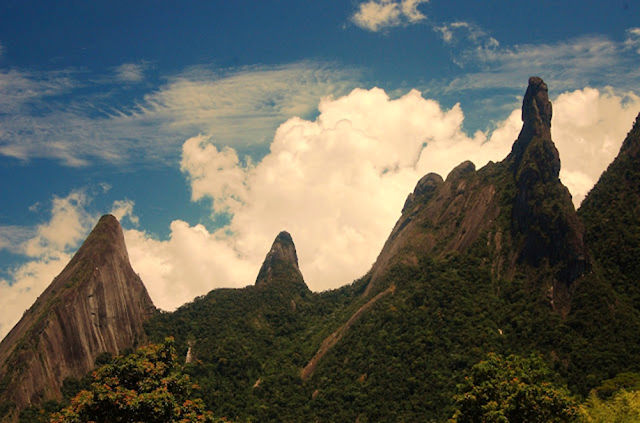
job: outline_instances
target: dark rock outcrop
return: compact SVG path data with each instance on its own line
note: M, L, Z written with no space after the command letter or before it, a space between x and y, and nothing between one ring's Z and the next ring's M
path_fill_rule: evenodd
M66 377L81 378L94 367L94 361L99 354L105 352L116 354L135 345L143 335L143 322L153 314L155 309L144 285L130 265L121 227L115 217L106 214L101 219L67 266L55 279L0 344L0 377L2 389L0 393L0 402L14 404L14 415L6 417L15 419L18 411L30 405L40 404L44 400L61 398L60 386Z
M306 288L303 277L298 265L298 260L296 250L291 236L287 231L282 231L276 237L269 252L266 256L258 274L255 285L257 287L261 287L285 283L292 283L298 285L302 285Z
M517 261L537 268L545 261L550 268L552 288L555 296L566 297L571 284L588 270L589 264L584 239L584 228L574 209L569 191L560 181L559 176L561 163L558 151L551 139L551 122L552 106L548 99L547 87L540 78L532 77L523 101L523 127L507 160L515 178L516 196L513 203L512 220L512 230L518 252Z

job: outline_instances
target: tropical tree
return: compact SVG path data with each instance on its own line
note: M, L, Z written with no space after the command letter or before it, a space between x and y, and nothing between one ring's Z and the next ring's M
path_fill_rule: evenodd
M459 423L493 422L497 423L554 422L567 422L576 421L577 409L573 400L565 388L556 386L550 382L549 371L540 357L532 356L528 358L512 355L506 358L491 352L487 359L473 366L471 373L458 388L461 394L454 396L457 408L452 421Z
M89 389L81 391L72 401L71 405L52 416L51 423L83 423L87 422L106 423L132 422L161 423L221 422L226 420L214 418L212 413L206 410L201 400L192 398L193 390L197 388L181 370L172 338L166 338L163 344L151 345L141 348L129 355L115 357L112 362L101 367L93 373L93 381Z

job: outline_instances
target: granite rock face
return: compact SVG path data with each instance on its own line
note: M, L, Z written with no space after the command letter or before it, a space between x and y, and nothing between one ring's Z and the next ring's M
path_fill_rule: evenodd
M137 344L143 335L143 322L154 314L155 308L143 283L130 265L122 230L116 218L106 214L101 219L67 266L55 279L0 344L0 378L3 388L0 394L0 403L14 403L14 413L4 418L15 420L19 410L31 405L39 404L44 400L61 398L60 386L66 377L80 378L94 367L94 361L99 354L105 352L116 354Z
M291 236L288 232L283 231L278 234L264 260L257 277L255 287L263 287L286 283L293 283L307 288L299 268L296 249Z

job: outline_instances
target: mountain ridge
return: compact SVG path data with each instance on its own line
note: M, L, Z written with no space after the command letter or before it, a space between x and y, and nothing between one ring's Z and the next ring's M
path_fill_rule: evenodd
M569 192L559 179L560 156L551 138L552 107L545 82L532 76L522 101L523 127L506 159L477 169L471 161L462 162L444 178L432 173L422 177L408 196L400 216L375 263L363 277L334 291L311 292L304 282L291 234L283 231L276 236L253 285L238 289L216 289L171 313L159 313L144 323L147 339L160 343L166 336L174 336L177 348L193 358L183 369L202 387L200 395L209 408L232 419L262 421L442 421L451 418L455 388L471 367L491 352L523 355L538 354L550 365L557 379L567 383L574 393L585 396L598 384L622 372L640 372L640 290L635 271L640 244L640 115L625 141L620 153L576 212Z

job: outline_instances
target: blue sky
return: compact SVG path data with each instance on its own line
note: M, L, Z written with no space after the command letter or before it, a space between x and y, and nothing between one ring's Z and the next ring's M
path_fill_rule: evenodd
M113 212L123 224L132 264L142 277L157 305L169 310L216 287L250 285L277 232L289 229L297 246L303 273L312 290L323 290L349 283L369 269L419 177L432 170L444 175L467 158L479 165L504 158L520 128L519 106L529 75L539 75L548 83L554 106L553 136L563 160L562 180L572 192L576 207L617 152L640 107L640 4L637 0L528 2L451 0L257 1L1 1L0 6L0 303L0 336L4 335L67 262L101 214Z

